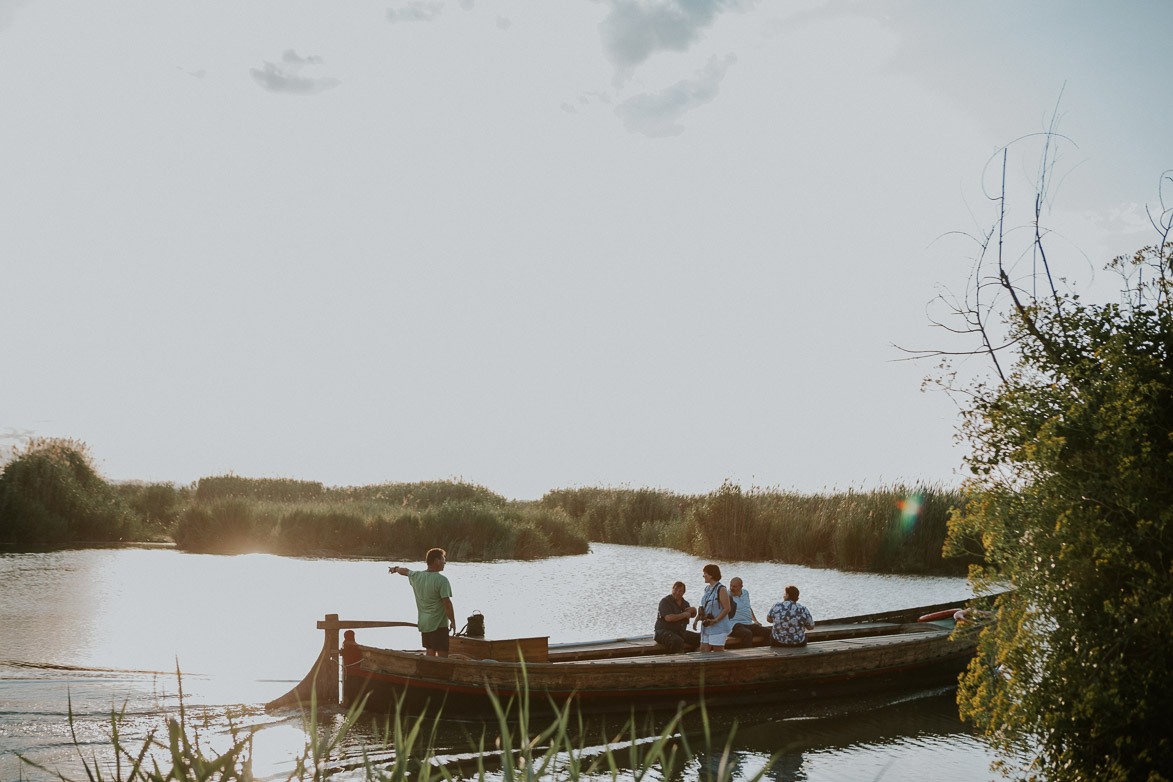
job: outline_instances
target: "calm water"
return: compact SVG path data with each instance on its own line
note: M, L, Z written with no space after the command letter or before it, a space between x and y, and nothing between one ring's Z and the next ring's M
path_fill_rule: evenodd
M124 734L138 739L178 712L177 666L182 672L184 701L212 747L227 741L228 723L260 727L254 746L254 771L266 775L281 775L307 739L299 720L266 716L260 705L286 691L307 672L323 642L314 622L331 612L345 619L414 620L414 606L407 579L387 574L387 562L188 554L169 549L143 548L0 554L0 780L45 778L45 774L18 763L16 751L73 777L81 772L67 722L70 707L84 754L101 756L108 746L110 711L125 709ZM790 780L920 779L986 780L992 755L956 717L951 692L904 693L898 700L820 704L789 712L775 708L714 715L718 728L725 731L737 720L736 745L741 776L756 774L775 751L783 754L770 778ZM549 635L554 643L650 633L656 604L678 578L688 583L688 598L699 598L703 560L664 550L593 544L591 554L534 562L448 563L458 618L480 609L490 637ZM964 579L853 574L768 563L721 563L726 576L741 575L760 619L788 583L795 583L816 619L969 597ZM418 649L418 635L411 629L358 630L360 643ZM460 725L440 737L454 754L467 751L464 734L480 732L477 726ZM362 748L353 744L345 750L357 758Z

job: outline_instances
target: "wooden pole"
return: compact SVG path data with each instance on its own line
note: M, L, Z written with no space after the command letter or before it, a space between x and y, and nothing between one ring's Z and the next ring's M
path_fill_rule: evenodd
M326 614L324 624L325 640L323 648L323 656L321 668L319 672L317 686L319 704L338 705L340 701L339 692L339 614Z

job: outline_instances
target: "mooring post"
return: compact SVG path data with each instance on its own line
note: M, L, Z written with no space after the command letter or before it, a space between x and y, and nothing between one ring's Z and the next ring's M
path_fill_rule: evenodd
M320 705L327 704L334 706L338 705L340 701L339 692L339 614L326 614L324 622L318 625L323 628L325 633L321 670L319 671L316 689L318 693L318 701Z

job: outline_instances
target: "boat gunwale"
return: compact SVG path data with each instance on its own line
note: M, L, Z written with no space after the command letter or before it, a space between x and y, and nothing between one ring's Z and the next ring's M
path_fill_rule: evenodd
M767 645L726 649L722 652L703 652L697 651L674 653L666 651L588 660L572 660L543 662L490 660L452 657L428 657L420 650L410 651L358 645L359 651L399 662L449 666L455 669L474 669L504 673L522 670L541 674L603 669L609 673L618 672L625 665L641 671L650 666L669 664L678 667L720 668L743 665L747 658L753 659L857 654L867 647L876 648L893 645L891 641L884 643L875 643L884 639L900 639L899 645L915 645L950 639L953 631L940 625L904 623L900 632L842 639L813 640L804 646L790 647ZM827 645L857 642L864 648L851 649L831 648Z

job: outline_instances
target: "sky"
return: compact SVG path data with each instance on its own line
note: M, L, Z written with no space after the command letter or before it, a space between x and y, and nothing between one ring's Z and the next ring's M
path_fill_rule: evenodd
M1064 138L1044 213L1056 244L1052 257L1072 286L1104 285L1104 263L1155 240L1144 213L1173 157L1168 51L1173 2L1141 2L602 0L183 1L0 0L0 446L10 449L35 436L84 440L108 479L188 483L215 474L307 479L338 486L458 478L521 500L569 486L634 486L704 494L725 482L806 492L918 482L955 485L962 479L957 403L937 389L921 390L933 362L909 362L897 347L954 349L958 344L930 323L927 304L942 291L964 289L974 250L963 235L986 230L996 214L1002 147L1056 123ZM1028 220L1040 147L1030 139L1012 144L1007 177L1015 226Z

